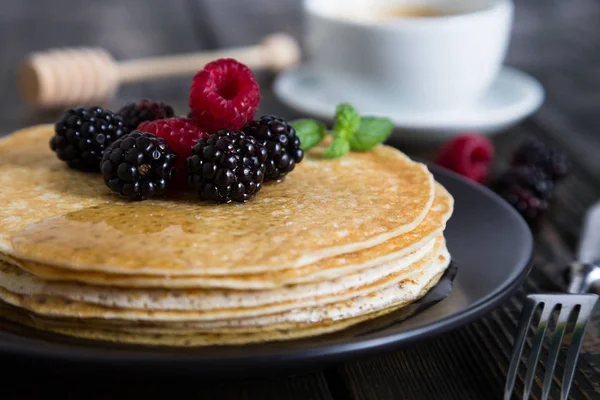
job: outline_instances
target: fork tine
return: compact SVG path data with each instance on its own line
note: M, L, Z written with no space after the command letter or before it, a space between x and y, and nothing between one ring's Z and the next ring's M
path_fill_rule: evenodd
M535 377L535 373L543 341L549 318L556 305L552 304L543 303L542 313L537 327L535 335L532 341L532 347L529 356L526 369L526 375L524 384L523 399L528 399L530 395L533 383Z
M553 335L552 341L550 346L548 358L546 364L544 378L542 386L542 392L541 399L547 399L549 395L552 384L552 380L557 359L560 351L563 338L568 319L574 307L568 305L562 304L557 320L555 331Z
M579 311L572 336L565 363L565 367L562 380L561 389L561 399L566 400L568 397L576 367L579 354L583 341L585 331L589 321L592 311L599 296L594 294L589 294L585 295L580 295L581 299Z
M525 301L521 314L518 326L518 330L513 348L513 353L511 359L510 365L508 370L504 396L504 400L510 400L513 392L515 383L517 378L519 365L527 334L529 327L534 316L534 313L538 305L538 301L533 297L528 296Z

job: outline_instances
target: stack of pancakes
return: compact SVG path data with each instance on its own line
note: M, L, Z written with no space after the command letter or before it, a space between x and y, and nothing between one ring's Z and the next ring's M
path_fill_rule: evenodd
M16 132L0 141L0 294L4 317L42 329L73 336L122 342L176 345L221 345L298 338L336 331L398 309L422 297L437 282L451 262L443 234L453 210L453 198L433 177L424 164L414 162L396 149L382 145L368 152L353 152L339 159L327 160L320 157L321 148L314 149L282 183L267 184L255 198L244 204L206 204L184 195L158 200L130 203L111 194L99 175L71 170L47 148L53 126L43 125Z

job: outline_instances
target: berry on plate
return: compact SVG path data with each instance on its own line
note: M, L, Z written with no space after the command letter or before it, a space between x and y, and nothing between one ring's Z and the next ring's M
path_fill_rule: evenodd
M553 180L542 170L534 166L522 166L511 168L504 172L490 184L491 188L508 202L529 222L533 222L548 209L554 186Z
M300 140L297 136L295 130L287 121L282 118L270 115L266 115L249 123L242 129L245 133L257 139L259 143L265 146L268 152L268 157L266 163L265 180L280 180L284 178L286 174L290 172L294 169L296 164L301 162L304 156L304 152L300 147Z
M122 119L127 129L131 131L137 129L140 124L145 121L150 121L174 117L174 112L172 107L161 102L154 101L147 99L143 99L136 103L130 103L122 107L118 112Z
M474 133L460 135L453 138L441 146L435 158L435 163L440 166L447 168L476 182L483 183L488 179L490 167L494 156L494 150L493 145L487 137Z
M221 129L228 129L233 130L240 129L247 123L253 119L260 100L260 89L252 70L245 65L233 59L225 58L208 63L202 70L197 72L193 79L189 97L189 105L194 119L212 134Z
M171 149L177 156L177 160L175 165L177 172L173 185L174 188L183 189L187 187L187 173L185 165L185 160L192 154L192 148L198 141L202 137L210 136L192 120L187 118L168 118L154 121L147 121L140 124L138 130L151 133L167 141Z
M546 144L538 140L528 140L521 145L513 155L512 166L534 166L542 170L551 178L558 181L568 174L570 167L570 161L566 155L550 147Z
M176 172L174 167L176 156L165 140L152 134L138 131L133 131L111 144L104 153L101 165L101 170L105 182L112 192L132 200L142 200L165 193Z
M97 107L67 109L55 124L55 134L50 140L50 147L56 154L59 159L67 163L71 168L88 171L98 171L103 152L108 146L127 132L121 117L111 111Z
M192 155L186 161L189 177L189 184L198 194L201 200L220 202L246 202L261 189L264 178L267 150L254 138L241 131L229 130L222 130L206 138L201 138L192 150Z

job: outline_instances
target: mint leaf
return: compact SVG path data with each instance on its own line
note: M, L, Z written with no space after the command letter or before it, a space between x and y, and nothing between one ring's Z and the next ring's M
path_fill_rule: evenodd
M393 129L393 125L392 121L386 118L374 117L362 117L360 120L360 127L348 138L352 151L366 151L385 141L391 133Z
M306 151L313 147L322 141L326 133L326 126L321 122L310 119L297 119L299 120L292 121L291 124L295 130L297 135L300 140L302 149Z
M354 108L354 107L347 103L341 103L336 107L335 120L334 131L338 134L342 136L347 139L354 134L359 127L360 123L360 116L358 112Z
M332 141L325 151L323 155L324 158L338 158L343 156L350 151L350 144L348 140L344 137L338 135L334 137Z

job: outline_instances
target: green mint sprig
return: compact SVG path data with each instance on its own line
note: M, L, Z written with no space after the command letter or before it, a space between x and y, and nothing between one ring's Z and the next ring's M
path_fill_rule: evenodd
M300 119L292 122L292 124L301 143L301 148L306 151L318 144L323 140L326 135L326 126L322 122L310 119Z
M332 131L326 131L324 123L310 119L300 119L291 122L300 140L302 149L306 151L320 143L328 134L334 137L323 153L323 158L339 158L351 151L357 152L370 150L387 139L392 132L393 124L388 118L369 116L361 116L349 103L340 103L336 108L334 119L334 125Z
M373 148L378 144L386 141L393 129L393 124L391 120L384 118L365 116L367 117L361 117L359 128L349 139L351 148L354 151L367 151Z
M335 123L333 129L333 140L325 151L323 155L326 158L338 158L343 156L349 152L351 147L349 142L360 126L360 116L356 110L349 103L341 103L336 107L336 111L334 119Z
M354 108L354 107L347 103L340 103L336 108L334 129L335 135L338 135L348 139L357 131L360 125L361 119L360 115Z
M323 155L324 158L337 158L341 157L346 154L350 151L350 145L349 141L345 138L341 136L335 136L331 142L324 152Z

